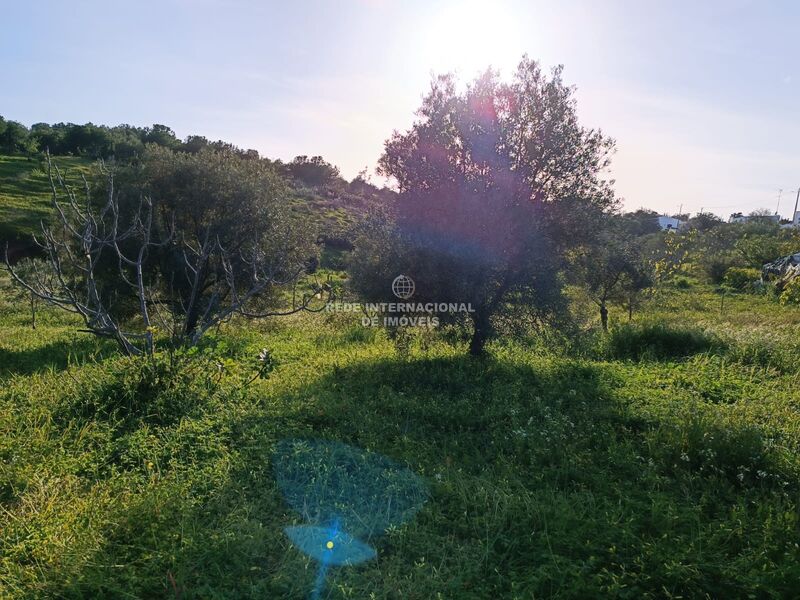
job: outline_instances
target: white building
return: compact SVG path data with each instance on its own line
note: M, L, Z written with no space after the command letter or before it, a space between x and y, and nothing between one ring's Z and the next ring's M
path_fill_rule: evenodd
M673 217L662 215L658 216L658 223L662 231L667 230L676 231L683 226L685 222Z
M752 220L768 221L772 221L776 223L780 223L780 216L776 214L772 215L744 215L741 213L735 213L730 215L728 222L731 223L745 223Z
M791 223L784 224L780 227L785 228L800 228L800 211L796 211L794 215L794 217Z

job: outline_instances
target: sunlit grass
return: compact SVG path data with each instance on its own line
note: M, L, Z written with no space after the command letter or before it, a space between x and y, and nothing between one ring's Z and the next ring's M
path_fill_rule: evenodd
M725 343L679 355L613 359L585 351L583 358L507 340L492 347L490 357L480 361L465 356L465 347L435 336L419 337L403 357L381 330L364 330L350 314L306 314L255 324L237 322L206 343L202 356L174 369L162 354L150 366L126 358L73 331L73 321L49 310L42 311L36 332L30 331L25 302L12 301L4 283L0 308L5 366L0 394L0 584L6 597L214 597L305 598L311 588L316 567L288 544L281 527L299 522L276 488L270 461L275 443L290 436L330 439L379 452L421 474L433 495L415 519L376 541L380 560L330 574L329 598L441 598L618 597L792 595L800 572L798 504L800 435L796 333L799 311L753 295L727 298L723 309L711 288L664 291L660 299L634 315L633 328L659 322L674 329L704 330ZM270 377L245 386L260 348L268 347L276 363ZM627 315L613 313L612 327L625 323Z
M47 168L41 159L22 156L0 156L0 238L3 242L3 252L6 240L24 239L39 231L41 221L48 222L52 214L51 190L47 174ZM88 174L92 161L81 157L58 157L53 160L68 181L80 184L80 174Z

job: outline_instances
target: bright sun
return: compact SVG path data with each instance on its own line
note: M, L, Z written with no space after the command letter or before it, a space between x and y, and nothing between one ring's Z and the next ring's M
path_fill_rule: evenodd
M513 14L500 3L471 1L455 4L441 10L426 29L423 44L424 59L436 73L454 71L463 77L470 78L489 66L505 70L514 69L525 50L521 33Z

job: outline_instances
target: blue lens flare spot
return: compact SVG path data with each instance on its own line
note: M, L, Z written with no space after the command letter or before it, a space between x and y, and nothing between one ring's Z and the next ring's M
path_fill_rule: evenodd
M376 550L368 545L343 532L328 528L309 525L285 527L284 531L294 545L306 555L326 565L341 566L348 566L357 564L376 558Z
M318 573L310 597L315 600L320 598L324 588L329 567L356 565L375 558L378 552L367 543L384 534L388 529L409 522L428 500L428 490L422 479L408 468L378 454L333 441L300 439L287 439L278 443L272 458L276 482L285 500L301 517L305 524L287 527L283 530L296 548L319 563Z
M372 537L382 535L389 527L398 526L411 520L429 498L427 488L421 478L407 468L379 454L332 441L290 439L279 442L273 456L273 467L277 483L286 502L300 514L304 523L324 527L336 522L338 528L357 538L370 542Z

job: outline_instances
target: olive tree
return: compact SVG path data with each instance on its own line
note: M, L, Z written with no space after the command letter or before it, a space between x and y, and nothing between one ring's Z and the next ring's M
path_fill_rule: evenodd
M58 168L47 158L55 217L53 226L44 226L37 241L47 257L46 267L37 266L26 275L12 265L6 252L6 265L15 281L33 294L48 303L80 315L88 332L114 340L126 354L152 354L157 331L164 331L172 343L194 345L208 331L236 315L259 317L282 315L312 309L311 303L324 291L324 285L302 285L308 248L285 205L281 179L267 166L221 153L206 152L179 156L160 149L141 165L119 173L101 166L102 180L92 189L86 179L80 193L67 184ZM278 301L275 291L288 285L293 289L291 302Z
M629 321L642 292L653 285L652 266L645 253L643 239L632 234L626 218L612 215L603 215L597 222L597 227L592 240L574 251L571 257L573 281L585 288L589 296L598 308L603 332L608 330L608 308L611 303L627 306Z
M471 354L480 354L496 331L492 320L502 312L529 310L541 319L556 315L563 306L559 273L567 249L588 230L587 219L614 203L611 184L602 177L614 144L599 131L583 128L578 121L573 89L562 82L561 67L546 75L535 61L524 57L511 81L503 81L491 69L460 91L454 76L436 77L418 112L418 119L407 132L395 132L387 142L379 164L380 173L395 180L399 194L391 225L375 229L389 236L392 242L374 243L375 248L390 248L380 256L370 255L369 242L356 249L353 286L372 299L390 290L391 277L403 273L416 280L416 301L470 303L474 311L467 315L472 324Z

